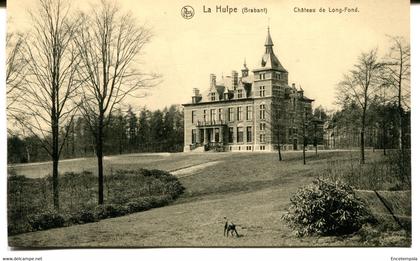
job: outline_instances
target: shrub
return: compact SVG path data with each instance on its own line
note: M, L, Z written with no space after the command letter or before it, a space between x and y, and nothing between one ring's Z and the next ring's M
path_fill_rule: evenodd
M32 226L27 222L16 222L8 224L8 232L9 236L18 234L32 231Z
M92 210L88 209L84 209L79 212L72 215L69 221L70 223L74 224L78 224L89 223L97 221L97 217L95 212Z
M128 210L126 206L117 205L113 204L103 204L105 205L100 205L96 207L95 211L96 213L96 217L99 219L103 219L117 217L122 216L128 213Z
M155 196L143 197L131 202L127 203L126 206L130 214L131 213L138 212L148 210L152 208L159 207L166 205L172 201L172 197L168 195L164 195L166 196Z
M28 217L28 221L32 228L32 230L42 230L64 226L65 220L64 215L60 214L55 211L50 210L39 214L31 215Z
M352 233L360 229L363 224L369 221L373 221L373 218L369 210L365 205L355 194L351 187L339 181L333 183L327 180L317 179L311 184L298 190L290 199L291 203L286 214L282 218L296 231L299 236L316 234L321 235L339 235Z
M9 171L8 180L8 230L10 235L74 224L90 223L102 219L122 216L126 214L163 206L171 202L183 192L184 188L175 176L166 171L141 169L130 170L122 169L113 171L105 177L104 183L105 187L104 192L106 205L96 206L97 186L97 179L93 173L88 171L78 172L66 172L61 176L59 188L60 194L60 213L52 211L52 176L41 178L28 178Z
M152 208L152 206L150 202L145 198L141 198L137 200L127 203L127 207L130 213L138 212L147 210L151 208Z

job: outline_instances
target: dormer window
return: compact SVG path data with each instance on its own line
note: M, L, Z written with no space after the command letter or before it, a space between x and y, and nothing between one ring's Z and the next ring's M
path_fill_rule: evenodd
M211 101L215 101L216 99L215 93L213 92L209 95L211 95Z
M238 93L238 99L239 99L243 97L243 90L239 89L237 95Z

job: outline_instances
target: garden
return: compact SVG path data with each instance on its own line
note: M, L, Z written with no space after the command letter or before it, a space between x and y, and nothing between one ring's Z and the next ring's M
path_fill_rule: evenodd
M108 218L117 217L166 205L173 201L183 193L184 188L176 177L165 171L154 169L121 170L117 169L105 176L104 184L104 204L98 205L97 198L98 193L97 178L92 172L68 172L61 175L59 184L60 202L60 207L58 211L54 209L52 197L52 176L31 179L14 173L9 174L8 183L8 229L9 235L13 235L28 232L53 228L93 222Z

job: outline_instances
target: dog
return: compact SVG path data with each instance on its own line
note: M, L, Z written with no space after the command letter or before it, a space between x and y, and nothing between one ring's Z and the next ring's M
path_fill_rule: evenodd
M229 236L229 232L231 235L232 236L234 236L234 232L238 238L239 236L239 235L236 229L236 225L231 222L230 223L226 217L224 217L225 221L224 230L224 236Z

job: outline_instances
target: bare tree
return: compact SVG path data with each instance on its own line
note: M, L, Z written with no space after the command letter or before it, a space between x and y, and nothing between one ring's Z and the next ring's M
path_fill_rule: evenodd
M81 79L85 82L81 95L82 100L81 111L89 124L90 129L95 138L96 153L98 166L98 203L102 205L104 201L103 194L103 154L104 130L109 123L111 115L127 96L133 96L140 89L152 86L157 75L143 73L136 69L136 61L144 47L151 40L151 31L145 27L139 26L137 22L130 14L124 13L114 4L102 0L100 4L91 9L89 14L82 14L79 20L83 23L75 39L82 61L79 72Z
M306 148L308 144L308 133L307 128L309 123L308 119L309 119L308 115L308 111L303 102L300 103L301 109L301 115L302 133L302 143L303 163L305 166L306 162Z
M399 112L399 149L403 150L405 145L404 134L404 123L405 111L410 108L410 60L411 56L410 49L410 45L401 37L390 37L392 44L389 54L385 58L386 68L385 66L384 84L392 88L395 95L395 99L397 103Z
M72 43L76 25L71 19L70 7L69 2L61 0L39 0L38 10L34 13L30 13L32 20L32 27L28 34L28 38L22 45L26 66L26 76L22 86L25 95L21 95L19 104L21 116L18 120L22 127L39 139L41 145L51 157L53 165L52 173L53 181L53 203L55 209L59 209L58 172L59 159L69 130L62 127L63 123L69 124L73 119L76 106L72 101L76 94L77 86L75 80L78 58L78 54Z
M25 78L25 60L22 54L22 47L24 40L23 36L19 33L9 32L6 36L6 50L7 54L6 63L6 91L7 103L6 108L9 119L14 116L16 111L14 106L16 105L22 93L21 92L22 84Z
M358 63L354 65L354 67L349 73L344 75L344 79L339 83L338 88L337 97L340 104L347 104L354 102L360 106L361 110L360 120L361 122L360 138L361 164L365 164L365 151L364 153L365 141L366 113L370 103L370 101L377 91L379 86L381 85L380 80L380 75L384 64L379 62L377 56L377 50L375 49L360 55L358 59Z
M276 97L271 107L272 112L272 116L271 125L274 141L277 147L279 161L283 160L282 156L281 149L282 144L286 143L285 136L286 138L286 131L287 125L286 127L287 117L286 109L287 103L287 99L283 99L279 97Z

